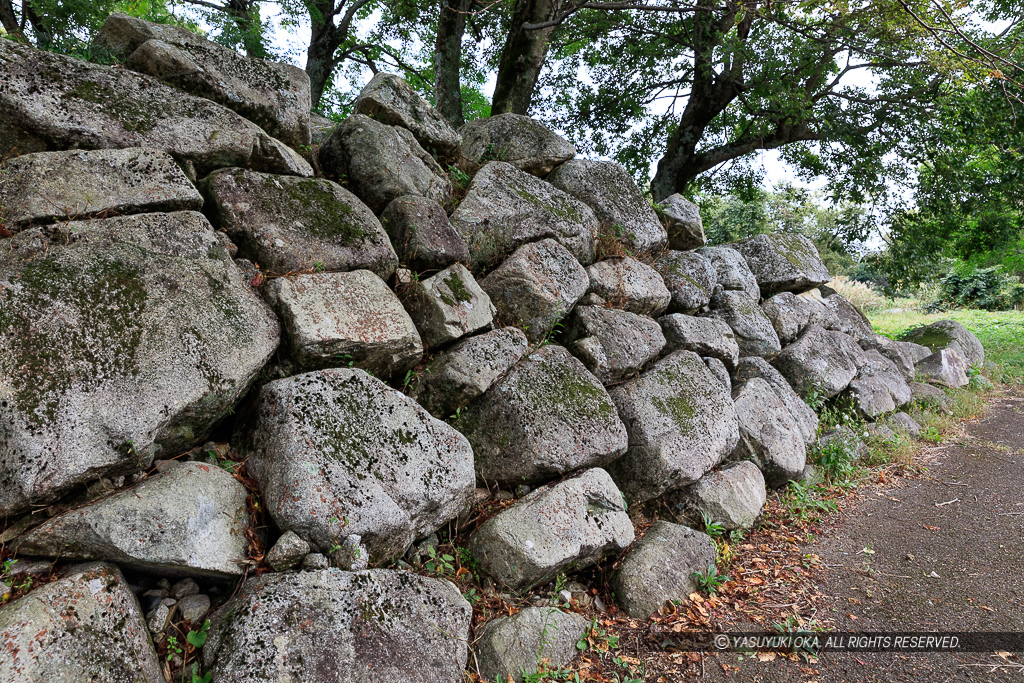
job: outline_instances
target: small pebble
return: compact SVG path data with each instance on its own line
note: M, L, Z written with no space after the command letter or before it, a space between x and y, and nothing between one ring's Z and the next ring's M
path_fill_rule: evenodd
M197 583L191 578L185 578L177 583L171 588L170 593L171 596L177 599L190 595L196 594L200 592L200 589Z

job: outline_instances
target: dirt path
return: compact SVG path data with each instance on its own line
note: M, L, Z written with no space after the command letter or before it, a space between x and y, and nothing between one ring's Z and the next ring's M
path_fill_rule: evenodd
M870 492L823 537L806 549L819 555L827 568L820 588L828 597L824 613L842 631L1024 631L1024 394L995 397L984 417L965 426L966 435L960 443L930 447L920 460L929 469L923 478L904 479L898 488ZM705 659L705 680L849 682L853 681L1024 681L1024 653L1005 658L990 654L824 654L812 668L788 661L762 662L725 654Z

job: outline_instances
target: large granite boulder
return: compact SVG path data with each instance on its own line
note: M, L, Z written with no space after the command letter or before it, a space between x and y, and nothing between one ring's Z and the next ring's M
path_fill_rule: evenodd
M637 187L632 177L626 169L614 162L585 159L574 159L561 164L547 176L548 182L591 207L603 227L613 228L623 237L627 245L635 252L650 252L663 248L667 241L667 233L653 208Z
M4 656L0 657L0 680L10 683L91 683L95 681L116 681L120 683L151 683L164 680L160 664L154 650L140 606L130 587L116 566L102 563L75 566L62 578L39 587L29 594L0 609L0 646Z
M0 156L76 148L97 149L142 147L166 151L180 162L192 164L200 175L221 167L240 166L268 172L308 176L314 175L311 167L297 153L233 111L206 99L184 94L147 76L126 69L97 65L6 39L0 42L0 69L4 74L4 87L0 92Z
M524 357L529 350L527 336L518 328L507 327L462 340L432 360L420 374L411 394L434 416L444 420L485 392L502 376Z
M473 269L492 269L522 245L548 238L556 240L584 265L592 263L595 257L594 241L599 224L590 207L549 184L503 161L491 161L476 173L465 197L450 217L451 224L467 243Z
M586 271L567 249L553 239L544 240L524 245L481 281L480 285L497 309L497 319L501 324L514 326L524 330L531 342L538 342L546 338L555 330L555 326L573 307L585 293L589 282Z
M913 382L915 375L914 366L915 362L914 358L909 351L907 346L882 335L877 334L870 337L859 339L859 345L866 351L875 350L895 365L905 382Z
M875 335L870 322L864 314L859 309L846 299L837 293L833 293L823 298L824 305L833 313L832 318L821 325L825 328L841 332L859 341L872 339Z
M782 292L762 302L760 308L772 323L782 345L787 345L795 341L808 325L816 325L829 329L836 329L838 321L835 311L813 298L795 295L791 292Z
M278 683L285 681L401 681L405 683L456 683L462 679L467 660L472 608L453 583L406 572L378 569L350 572L327 568L319 571L266 574L246 582L239 592L213 615L203 655L215 682Z
M477 635L474 652L476 666L484 680L506 683L510 678L517 683L523 683L524 677L536 673L542 660L546 661L548 667L563 667L578 653L576 645L585 633L590 622L581 615L549 607L528 607L511 616L500 616L484 624Z
M641 375L612 389L610 393L629 434L627 454L610 466L610 472L630 502L642 502L656 497L667 491L693 483L722 461L735 447L738 437L738 423L732 401L724 386L707 368L700 356L688 351L677 351L665 357Z
M814 443L817 437L819 421L817 414L796 392L782 374L761 357L746 357L740 359L735 371L734 387L738 388L742 383L754 378L760 378L766 381L770 385L789 412L806 445L810 445Z
M966 359L960 352L953 348L943 348L918 362L915 366L916 377L919 382L925 382L953 388L967 386L969 382L967 372L970 368Z
M756 277L751 271L742 255L734 248L727 246L714 246L701 248L696 252L709 260L714 266L716 273L716 284L726 290L743 292L755 303L760 300L760 291Z
M98 216L162 211L195 210L202 208L203 199L171 156L163 151L137 148L84 151L44 152L9 158L0 172L0 205L3 209L2 219L7 230L12 231L30 226L69 220L82 220Z
M465 124L459 131L463 139L462 153L471 160L482 164L492 160L499 160L510 164L527 173L540 177L546 176L558 165L575 157L576 151L573 145L555 133L546 124L519 114L505 113L494 116L476 119Z
M810 325L796 341L786 347L771 362L800 395L806 398L814 394L829 398L836 395L848 386L865 360L863 351L853 338L840 332L826 330L816 325Z
M211 219L239 246L240 256L260 264L263 269L272 274L309 270L341 271L367 269L386 279L395 271L398 261L387 235L375 216L356 196L336 183L323 179L309 179L258 173L238 168L216 171L203 181L202 188L209 202Z
M717 275L714 265L706 258L695 252L666 251L652 264L660 272L671 295L668 311L673 312L693 314L708 305L714 292Z
M424 196L445 205L451 196L451 183L436 160L422 148L410 132L404 128L386 125L361 114L353 114L337 126L332 134L318 149L317 156L320 165L326 175L346 183L376 214L380 214L390 202L399 197L409 195Z
M310 80L305 71L293 65L260 59L250 59L180 26L154 23L118 12L109 16L94 41L125 62L128 68L151 76L193 95L211 100L232 110L259 126L269 134L294 148L310 144Z
M627 547L635 538L633 525L625 510L623 497L608 474L595 467L565 480L536 489L482 524L469 538L469 548L482 571L513 590L524 590L564 573L586 567L607 554Z
M426 279L414 281L402 294L402 301L418 329L427 348L436 348L490 326L496 311L488 296L479 286L467 268L461 264L455 264Z
M664 316L658 320L662 328L666 341L665 350L670 353L679 350L691 351L703 357L710 357L720 359L729 370L735 369L740 356L739 348L733 331L725 321L715 318L690 316L678 313Z
M884 414L889 413L912 401L912 391L897 365L876 350L872 349L864 352L864 362L858 370L857 376L853 379L843 395L851 399L853 404L866 419L874 420Z
M717 549L714 541L707 535L687 527L660 520L650 527L611 577L610 585L620 606L633 618L643 619L660 610L664 603L684 601L699 588L692 574L698 572L706 572L716 564Z
M250 444L252 453L247 466L263 492L266 508L280 529L292 530L323 552L353 533L360 536L375 563L401 555L414 539L427 535L460 513L470 499L474 490L473 453L467 439L446 424L432 417L414 401L360 370L328 369L270 382L261 389Z
M246 506L247 489L229 473L215 466L198 462L185 462L151 476L132 488L52 518L17 541L18 554L52 557L64 560L104 560L153 573L226 578L242 574L247 554L249 517Z
M400 376L419 362L423 353L423 343L417 328L400 301L380 278L365 269L344 273L316 273L272 279L265 287L265 296L281 318L286 335L286 345L298 367L304 369L349 365L383 377Z
M707 241L698 207L684 198L679 194L674 194L661 201L661 215L667 225L668 245L670 249L682 251L696 249L704 246Z
M779 338L771 321L757 304L756 300L752 299L743 292L732 290L722 290L716 292L710 303L711 309L708 315L723 321L732 329L741 357L752 356L772 357L780 351L782 347Z
M960 323L953 320L941 320L931 324L914 328L903 335L903 341L914 343L927 347L934 353L946 348L955 350L967 361L968 365L974 365L980 368L984 365L984 349L977 337Z
M380 222L388 235L401 263L406 267L417 272L441 270L455 263L469 263L469 249L463 239L450 224L446 210L434 200L417 196L398 197L388 204L380 218Z
M563 340L566 345L603 384L611 384L639 371L648 363L658 357L665 346L665 337L659 324L650 318L625 311L596 306L577 306L567 321Z
M413 90L404 79L392 74L378 72L363 88L353 105L355 113L364 115L388 125L408 129L424 149L435 152L444 157L451 157L457 153L461 142L461 136L442 115L420 95Z
M790 233L762 234L733 245L743 256L757 280L763 299L782 291L802 292L828 282L831 278L812 242L802 235Z
M767 498L765 479L760 469L751 461L740 461L728 467L710 472L693 485L673 495L671 499L672 506L686 513L704 514L722 528L727 530L751 528L760 515Z
M249 290L241 273L204 217L194 211L121 217L26 230L0 243L5 259L0 262L0 425L0 514L11 514L36 503L48 502L94 477L147 467L155 455L175 455L200 442L232 408L277 347L280 328L270 309Z
M635 259L627 257L619 259L609 259L597 262L586 268L590 283L587 294L598 296L607 305L641 315L658 316L666 310L671 300L671 295L661 276L655 269Z
M531 483L586 467L602 466L623 455L627 444L627 436L614 405L600 382L563 347L549 343L522 360L461 414L455 425L469 440L473 447L477 474L482 481L508 484Z
M734 404L739 423L739 440L730 457L736 460L752 460L762 472L768 486L777 488L785 485L789 480L798 478L806 463L806 448L804 440L789 410L766 379L752 378L738 386L734 391Z

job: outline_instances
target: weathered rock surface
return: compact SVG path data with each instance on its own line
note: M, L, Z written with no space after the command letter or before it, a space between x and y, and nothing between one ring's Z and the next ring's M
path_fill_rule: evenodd
M120 683L150 683L163 680L161 668L151 642L139 604L117 566L101 563L76 566L63 578L39 587L27 595L0 609L0 679L10 683L90 683L94 681L116 681Z
M376 214L380 214L390 202L399 197L409 195L424 196L445 205L451 194L451 183L436 160L422 148L410 132L403 128L387 125L360 114L353 114L337 126L332 134L318 149L317 158L326 175L347 182L353 190Z
M185 574L222 578L242 574L247 553L246 531L248 524L245 487L219 467L190 461L153 475L135 487L55 517L30 532L16 543L20 554L75 560L102 560L161 574Z
M167 151L179 161L191 163L201 175L220 167L239 166L267 172L311 176L314 171L298 154L234 112L211 101L182 93L151 78L125 69L101 66L7 40L0 42L0 69L4 72L5 86L0 95L0 156L79 148L96 149L141 147Z
M257 418L251 438L252 454L247 467L262 489L267 509L281 530L292 530L322 551L329 549L341 539L352 534L360 535L374 562L399 556L414 539L432 532L463 510L474 491L473 452L465 438L446 424L432 417L411 399L360 370L331 369L269 382L260 391Z
M813 449L820 454L827 449L843 452L853 463L869 454L869 450L858 434L853 431L849 426L841 425L819 436Z
M401 263L416 272L439 270L458 262L469 263L469 251L466 243L450 224L447 213L436 201L425 197L408 196L397 198L388 204L381 216L380 221L388 235Z
M967 360L956 350L952 348L944 348L923 359L915 365L915 369L917 380L954 388L965 386L970 383L966 373L969 368Z
M529 607L512 616L502 616L487 622L479 632L474 649L476 663L480 674L485 680L506 682L510 678L517 683L522 683L524 675L536 673L540 660L547 660L551 668L565 666L577 653L576 644L584 634L589 624L588 620L579 614L569 613L550 607Z
M858 343L865 351L875 350L894 364L905 382L913 382L915 375L914 368L915 360L907 344L902 344L882 335L877 334L870 337L860 339Z
M706 244L706 238L698 207L684 198L679 194L674 194L661 201L661 214L667 224L668 247L673 250L683 251L695 249L702 247Z
M703 357L719 358L730 370L735 368L740 356L734 332L725 321L715 318L697 317L680 314L670 314L659 319L666 341L665 349L669 352L680 350L691 351Z
M619 259L607 259L586 267L590 282L588 293L596 294L613 307L641 315L658 316L666 310L671 300L671 296L660 274L649 266L632 258L627 257Z
M577 306L567 321L563 342L603 384L615 383L634 373L659 356L666 342L659 324L650 318L625 311L596 306Z
M49 223L59 220L82 220L100 215L139 213L160 211L195 210L202 208L203 199L170 155L163 151L148 149L111 149L88 151L46 152L24 155L7 160L0 174L0 204L3 208L3 221L8 230Z
M691 575L695 572L705 572L716 563L716 544L708 535L689 528L659 520L647 531L611 578L611 586L620 605L631 617L643 619L660 610L666 601L682 601L699 588Z
M451 582L399 571L377 569L355 572L327 569L309 572L265 574L244 584L240 592L213 615L203 655L214 681L257 683L340 680L364 683L399 680L405 683L455 683L462 679L467 660L471 607Z
M539 242L524 245L479 283L498 311L497 320L504 325L510 325L523 329L532 342L543 340L553 329L555 324L569 312L586 291L589 281L586 271L567 249L553 239L545 239Z
M757 377L767 381L790 413L806 445L812 445L817 437L819 419L815 412L794 390L782 374L761 357L747 357L740 360L735 373L734 387L738 388L739 385L748 380Z
M824 298L824 305L834 313L834 319L822 326L826 328L841 332L853 338L858 341L874 339L875 334L870 323L864 314L845 298L838 294L832 294Z
M702 359L708 369L715 378L719 380L728 393L732 393L732 382L730 373L723 362L717 358L705 356Z
M628 453L610 466L610 471L630 502L641 502L695 482L733 450L738 437L738 423L732 401L722 384L709 371L700 357L690 351L677 351L665 357L640 376L612 389L611 394L629 435Z
M926 346L912 342L902 341L895 342L899 347L915 364L932 354L932 350Z
M984 364L984 349L977 337L958 322L953 320L941 320L926 326L922 326L909 331L903 337L904 341L926 346L934 353L946 348L956 350L967 362L968 366L975 365L981 368Z
M717 276L714 266L709 260L695 252L667 251L655 261L654 266L661 274L671 295L671 300L668 311L673 312L692 314L705 307L710 302Z
M737 460L752 460L762 472L767 485L775 488L783 486L791 479L798 477L806 465L806 450L804 440L790 412L767 381L759 378L753 378L738 386L734 391L734 403L739 422L739 440L730 457Z
M470 550L484 572L513 590L522 590L554 578L557 574L585 567L609 553L625 548L635 539L633 526L625 510L622 496L609 475L602 469L594 468L560 482L539 488L488 520L471 535L469 542Z
M279 326L271 311L248 288L204 216L193 211L85 221L25 230L0 244L6 258L0 262L0 425L0 514L12 514L34 503L46 502L99 475L125 472L147 466L155 455L177 454L205 438L212 426L232 408L278 345Z
M180 26L153 23L121 13L114 13L108 17L94 41L124 61L128 68L154 77L165 83L233 110L262 128L270 135L294 148L310 144L310 81L305 71L293 65L246 57Z
M726 530L751 528L759 516L767 498L765 479L761 471L752 461L741 461L729 467L710 472L693 485L673 496L672 500L673 506L688 511L705 514Z
M864 352L865 361L843 395L849 398L860 413L869 420L873 420L885 413L889 413L910 402L912 398L912 392L899 369L895 364L874 349Z
M224 230L240 248L240 256L259 263L264 270L276 274L313 269L336 271L367 269L386 279L395 271L398 260L383 228L371 211L351 192L328 180L271 175L239 169L225 169L209 175L202 184L216 226Z
M524 244L550 238L559 242L583 265L594 262L594 240L599 224L590 207L549 184L505 162L491 161L476 173L465 197L451 216L451 224L467 243L474 269L494 268L506 257Z
M309 544L294 532L289 530L285 532L268 552L266 556L266 563L275 571L285 571L294 567L300 563L311 550Z
M885 418L884 424L898 431L901 431L913 438L919 438L922 432L922 426L905 412L897 412Z
M928 384L920 382L913 382L909 384L911 389L913 400L925 408L937 409L945 411L949 410L952 403L948 394L941 388L932 384Z
M485 392L502 376L525 356L529 349L526 335L517 328L507 327L462 340L433 360L421 374L412 394L433 416L443 419L447 418Z
M623 455L627 444L627 436L614 405L600 382L563 347L549 343L522 360L465 410L455 425L473 445L477 475L484 481L508 484L530 483L585 467L602 466Z
M715 268L716 274L716 284L726 290L743 292L755 303L761 299L760 290L756 278L748 266L744 258L736 249L726 246L701 247L697 252L709 260Z
M353 106L356 113L364 115L388 125L408 129L424 149L437 152L443 156L451 156L457 152L461 141L460 135L442 115L420 95L413 90L404 79L392 74L377 72L361 91Z
M800 292L828 282L831 278L812 242L802 235L789 233L760 234L734 245L743 256L757 280L763 299L782 291Z
M573 145L559 136L544 124L526 116L512 113L507 113L489 117L476 119L465 124L459 131L463 139L462 152L467 158L480 163L496 159L510 164L529 174L544 178L558 165L575 157L576 151Z
M455 264L426 279L415 282L402 294L402 301L421 334L424 344L430 349L449 343L491 325L496 310L487 294L482 290L466 267L460 264Z
M780 351L782 347L772 322L759 307L756 301L747 296L743 291L723 290L715 293L710 303L711 309L708 315L723 321L733 330L740 357L753 356L772 357Z
M859 368L864 362L864 353L852 337L839 332L825 330L815 325L810 325L798 340L784 348L771 362L801 396L806 397L817 391L827 397L834 396L846 388L856 375Z
M311 144L316 145L320 145L328 139L338 124L338 122L314 113L316 112L310 112L310 121Z
M585 159L573 159L557 167L547 178L548 182L591 207L602 226L617 229L631 249L637 252L650 252L664 247L667 241L667 233L653 208L637 187L632 177L626 169L614 162Z
M836 315L834 311L813 298L795 295L790 292L782 292L760 303L760 308L771 322L783 346L793 343L807 327L813 324L829 329L835 329L837 325Z
M344 273L316 273L272 279L265 287L265 296L281 318L292 357L301 369L347 365L351 364L381 377L400 375L417 364L423 356L423 343L415 325L398 298L379 277L365 269Z

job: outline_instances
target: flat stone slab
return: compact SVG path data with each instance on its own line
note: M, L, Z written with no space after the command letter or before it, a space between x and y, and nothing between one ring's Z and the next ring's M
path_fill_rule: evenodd
M828 282L831 278L812 242L802 235L790 233L760 234L744 241L731 245L741 253L757 279L763 299L782 291L802 292Z
M247 490L232 475L216 466L195 462L184 462L164 472L152 475L135 487L55 517L30 532L16 543L19 553L59 558L63 560L105 560L124 566L161 574L201 576L225 578L243 574L248 549L247 532L249 520L246 504Z
M479 163L484 163L489 160L499 160L513 165L523 171L539 177L545 177L558 165L575 157L576 151L573 145L559 136L543 123L519 114L506 113L468 121L459 131L463 139L462 152L468 158Z
M24 155L7 160L0 172L0 206L4 207L4 223L8 230L67 220L82 220L102 215L109 215L201 209L203 204L202 197L170 155L160 150L134 148L85 151L45 152Z
M0 95L0 156L69 149L149 148L166 151L180 162L193 164L200 177L217 168L236 166L273 173L313 176L313 168L294 151L230 109L206 99L185 94L154 79L127 69L98 65L4 39L0 44L0 70L4 71L5 86Z
M272 279L265 287L265 295L281 318L286 335L288 348L299 367L305 369L351 365L383 377L400 375L417 364L423 356L423 343L415 325L398 298L379 277L365 269L344 273L317 273Z

